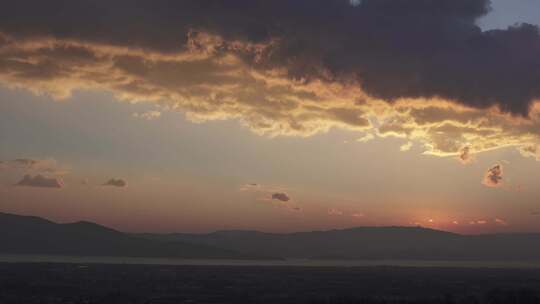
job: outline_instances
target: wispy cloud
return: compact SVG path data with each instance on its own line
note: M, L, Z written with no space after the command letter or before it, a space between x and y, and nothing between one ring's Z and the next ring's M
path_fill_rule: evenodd
M357 139L356 141L358 142L365 143L370 141L376 138L375 137L373 134L369 133L367 134L362 137Z
M18 158L12 160L0 161L0 170L18 170L31 172L38 173L43 173L61 175L65 174L68 172L67 168L61 167L55 159L22 158Z
M333 216L343 216L344 214L344 212L338 209L332 208L328 210L328 215Z
M520 151L522 155L526 157L530 157L535 158L535 159L540 161L540 144L538 145L527 145L520 147Z
M150 111L139 113L133 113L133 117L148 120L152 120L157 119L161 117L161 112L157 111L153 110L155 111Z
M494 222L498 225L504 226L508 226L508 222L502 219L498 218L496 218L495 220L494 218Z
M410 151L413 146L413 143L409 141L409 142L406 143L400 146L400 151L404 152L406 151Z
M365 216L365 214L363 213L357 213L359 212L351 214L352 217L357 218L364 218Z

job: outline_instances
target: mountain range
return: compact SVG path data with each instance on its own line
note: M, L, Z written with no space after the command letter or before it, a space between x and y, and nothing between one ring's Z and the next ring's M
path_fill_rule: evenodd
M419 227L360 227L351 229L278 234L253 231L222 231L206 234L187 234L183 233L169 234L141 234L137 236L149 239L167 241L183 241L193 243L209 245L221 248L243 252L248 254L278 256L287 258L308 259L366 259L389 260L476 260L499 261L540 261L540 234L499 234L465 235Z
M465 235L419 227L360 227L350 229L277 234L254 231L221 231L205 234L174 233L170 234L132 234L122 232L89 222L80 222L65 224L56 223L37 217L0 213L0 254L26 254L49 255L145 257L215 259L276 259L283 258L306 259L366 259L389 260L471 260L494 261L540 261L540 234L499 234Z
M167 242L145 239L121 232L93 223L84 221L66 224L59 224L37 217L0 213L0 253L7 254L28 254L51 255L82 256L141 257L171 258L236 259L247 259L262 258L255 256L249 256L235 251L217 248L208 245L178 241Z

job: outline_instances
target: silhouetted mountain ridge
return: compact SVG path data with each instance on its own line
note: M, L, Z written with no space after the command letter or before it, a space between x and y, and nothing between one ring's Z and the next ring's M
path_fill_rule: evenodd
M499 261L540 260L540 234L503 234L465 235L421 227L407 227L390 226L386 227L360 227L336 230L287 233L269 233L254 231L218 231L206 234L188 234L184 233L168 234L144 234L139 236L165 241L180 240L210 245L253 254L265 254L290 258L315 259L406 259L429 260L486 260Z
M170 234L128 234L87 221L64 224L59 224L37 217L0 213L0 253L19 254L36 254L90 256L161 257L182 258L224 258L247 259L266 257L274 257L312 259L338 259L435 260L540 261L540 234L530 233L518 233L475 235L466 235L420 227L360 227L338 230L287 233L270 233L245 230L226 230L203 234L176 233Z
M13 214L0 213L0 253L9 254L31 254L85 256L108 256L186 258L211 258L244 259L262 258L242 254L232 250L222 249L203 244L194 244L183 241L163 242L141 238L90 222L85 221L63 224L58 224L38 217L13 215Z

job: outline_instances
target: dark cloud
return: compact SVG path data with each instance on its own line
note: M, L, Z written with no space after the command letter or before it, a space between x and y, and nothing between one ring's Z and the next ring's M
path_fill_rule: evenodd
M498 104L505 112L526 113L531 99L537 95L540 76L539 35L535 26L521 25L505 30L482 32L474 21L487 12L490 3L486 0L367 0L361 1L323 0L267 1L262 0L108 1L22 0L5 4L0 12L0 83L15 88L23 88L58 99L67 98L77 89L107 90L120 100L156 102L168 109L181 111L192 121L235 119L259 135L310 136L337 128L385 137L400 137L423 148L424 154L459 157L465 145L476 154L504 147L519 147L523 155L540 159L537 147L540 143L540 101L532 106L526 119L487 108ZM159 114L138 113L137 117L152 118Z
M489 168L485 174L484 178L482 182L485 185L489 187L498 187L502 185L503 179L503 169L502 165L498 164L497 164L490 168Z
M106 186L110 186L123 188L121 187L127 187L127 181L126 181L123 179L118 179L112 178L103 184L101 185Z
M271 197L272 197L273 200L277 200L282 202L286 202L290 201L290 197L285 193L273 193Z
M22 180L17 183L16 186L36 187L47 188L62 188L63 186L63 181L59 178L51 177L47 177L39 174L35 176L27 175L25 175L22 179Z
M368 94L391 101L401 97L442 97L480 108L498 105L505 111L527 115L532 99L540 97L540 36L537 27L527 24L517 25L506 30L482 31L474 22L489 11L490 0L305 0L283 1L247 0L192 0L178 1L158 0L76 1L54 0L19 0L3 4L0 14L0 30L21 39L31 37L51 37L170 52L185 49L189 41L188 36L195 31L202 31L221 36L225 42L218 47L217 52L235 50L246 63L257 69L285 68L290 78L306 80L324 78L339 81L357 81ZM238 41L271 45L261 53L259 49L234 48L226 42ZM81 54L85 50L71 48L63 51L76 60L92 60L92 54ZM42 73L61 73L51 61L49 70L39 69ZM3 65L29 65L29 62L2 62Z

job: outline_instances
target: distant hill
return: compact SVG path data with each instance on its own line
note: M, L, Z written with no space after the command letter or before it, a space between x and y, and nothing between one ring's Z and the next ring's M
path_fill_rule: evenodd
M107 256L140 257L194 258L211 259L215 258L234 259L247 259L260 258L239 253L233 250L221 249L205 244L194 244L183 241L164 242L156 240L144 239L89 222L81 222L66 224L58 224L38 217L24 216L0 213L0 253L7 254L29 254L83 256Z
M151 239L166 241L183 241L214 246L252 254L261 254L291 258L320 259L390 259L421 260L474 260L497 261L540 261L540 234L503 234L481 235L463 235L419 227L362 227L352 229L281 234L265 233L253 231L220 231L208 234L170 234L164 235L148 234L139 236Z

